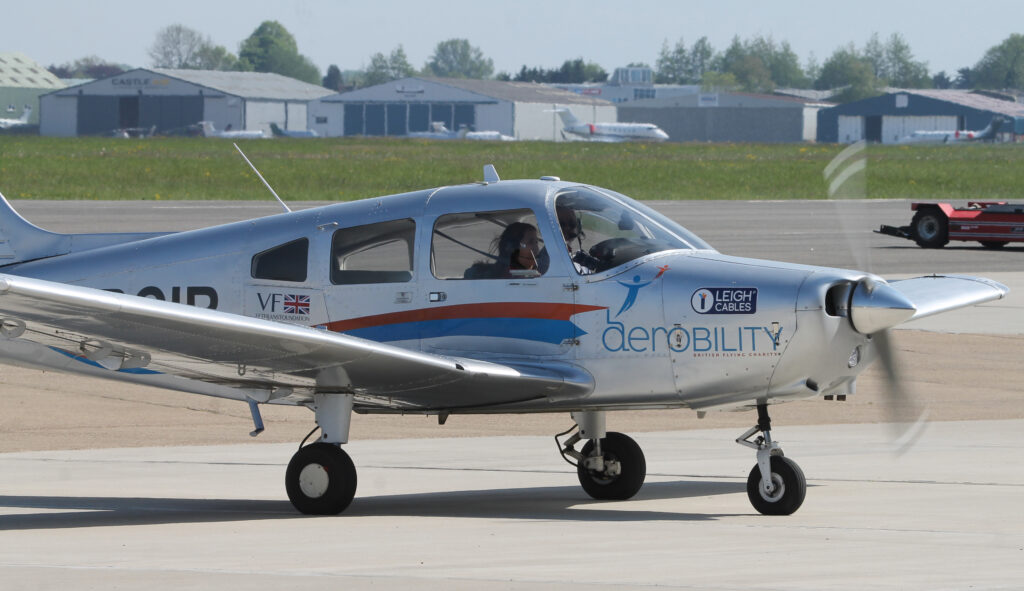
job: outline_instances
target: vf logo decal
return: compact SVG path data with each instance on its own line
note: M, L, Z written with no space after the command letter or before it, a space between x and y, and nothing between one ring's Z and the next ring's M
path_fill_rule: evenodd
M757 288L713 288L701 288L695 291L691 297L691 306L698 314L756 314L757 296Z

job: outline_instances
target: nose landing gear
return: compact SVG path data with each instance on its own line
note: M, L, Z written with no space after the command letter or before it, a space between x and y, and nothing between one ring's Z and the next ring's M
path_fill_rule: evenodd
M757 511L766 515L791 515L802 505L806 495L806 480L802 471L795 462L785 457L780 445L771 439L771 422L767 410L767 404L760 402L757 406L758 416L758 424L751 428L738 438L736 442L757 451L757 464L752 468L747 481L747 492L750 502ZM762 434L751 440L756 433Z

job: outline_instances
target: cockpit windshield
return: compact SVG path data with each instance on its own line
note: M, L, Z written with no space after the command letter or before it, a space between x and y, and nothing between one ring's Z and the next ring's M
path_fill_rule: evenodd
M579 274L598 273L618 266L645 255L668 250L712 249L703 240L664 216L629 198L614 192L581 186L561 191L555 197L556 213L567 247Z

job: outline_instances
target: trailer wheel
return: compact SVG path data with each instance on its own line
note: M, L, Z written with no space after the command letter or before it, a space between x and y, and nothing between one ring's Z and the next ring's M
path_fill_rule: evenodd
M948 243L948 219L941 210L933 208L918 210L911 221L911 231L914 241L923 248L940 248Z
M988 249L998 249L1002 248L1006 246L1007 242L1001 241L979 241L982 246Z

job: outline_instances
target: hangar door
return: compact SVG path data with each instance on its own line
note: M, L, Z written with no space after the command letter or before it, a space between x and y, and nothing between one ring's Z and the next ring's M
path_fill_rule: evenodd
M456 131L463 126L471 130L475 127L475 104L434 103L404 103L345 103L344 108L344 135L395 136L405 135L410 132L429 131L431 122L440 122L449 130Z
M77 135L103 135L119 129L134 128L149 128L155 126L158 132L164 132L188 126L202 119L203 111L203 98L199 96L173 96L169 97L137 95L123 96L78 96Z

